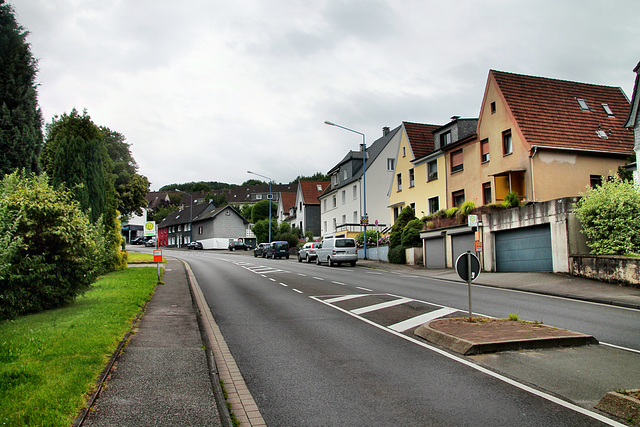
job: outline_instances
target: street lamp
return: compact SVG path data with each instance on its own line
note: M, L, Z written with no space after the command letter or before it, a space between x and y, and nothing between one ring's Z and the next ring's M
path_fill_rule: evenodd
M175 189L175 191L188 195L190 198L190 220L189 224L190 228L190 243L192 240L192 213L193 199L192 195L186 192L182 191L178 189Z
M337 127L357 134L362 135L362 145L363 167L363 209L361 223L364 227L364 233L363 237L364 245L364 259L367 259L367 225L368 219L366 203L366 149L365 134L361 132L336 124L330 121L323 122L328 125Z
M271 215L272 217L271 210L271 206L273 197L272 196L271 186L272 182L272 178L250 171L247 171L247 173L256 175L269 180L269 198L268 196L269 202L269 245L271 242Z

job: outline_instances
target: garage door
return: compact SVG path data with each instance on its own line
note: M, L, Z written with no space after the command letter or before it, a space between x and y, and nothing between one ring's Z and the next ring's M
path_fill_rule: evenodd
M451 234L452 252L452 259L455 264L455 260L456 261L460 254L470 251L474 254L475 246L474 248L475 237L475 233L466 233L462 234Z
M444 237L439 237L437 238L429 239L425 240L425 248L426 252L425 267L428 268L446 268L445 251L445 241Z
M495 232L496 263L496 270L504 272L513 271L525 272L532 271L553 271L550 227L548 224L540 226L528 227L515 230Z

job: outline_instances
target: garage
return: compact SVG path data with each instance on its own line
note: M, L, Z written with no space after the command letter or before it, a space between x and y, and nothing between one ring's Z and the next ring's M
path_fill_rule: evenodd
M496 271L501 272L553 271L552 251L551 242L551 234L549 224L544 225L528 227L512 230L496 232L495 237L496 267Z
M455 234L451 233L452 255L452 259L454 263L458 259L459 255L470 251L474 254L475 248L475 233L471 232L463 232L465 233Z
M445 239L443 236L439 235L440 236L428 239L424 239L426 255L425 260L425 268L432 268L437 269L446 268L445 249Z

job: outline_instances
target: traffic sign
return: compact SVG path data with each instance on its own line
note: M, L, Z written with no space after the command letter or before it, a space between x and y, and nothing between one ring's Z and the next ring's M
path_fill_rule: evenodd
M155 236L156 234L156 225L155 221L148 221L145 223L144 230L144 236Z
M456 270L460 278L466 281L472 281L478 277L480 273L480 264L479 260L475 255L470 252L466 252L461 254L456 261ZM471 268L469 270L469 263L471 264ZM469 274L471 275L469 280Z

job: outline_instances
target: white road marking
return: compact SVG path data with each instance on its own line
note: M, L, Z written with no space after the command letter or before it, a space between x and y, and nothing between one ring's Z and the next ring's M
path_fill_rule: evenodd
M353 294L351 295L345 295L328 299L323 301L329 304L334 304L334 303L347 300L361 297L366 296L370 296L366 294Z
M323 281L326 279L319 277L313 276L312 278L318 280Z
M298 293L302 294L303 292L297 289L293 288L292 289L293 291Z
M332 283L344 286L346 286L346 284L340 282L334 281L332 281Z
M445 307L431 312L420 315L392 325L387 326L388 328L393 330L397 332L402 332L418 326L437 318L443 317L449 314L459 311L460 310Z
M350 311L355 314L362 314L374 311L403 304L407 302L413 301L413 299L407 298L398 299L381 303L352 310Z
M356 288L364 291L373 292L373 290L367 288L361 287L356 287Z
M282 283L279 284L285 287L288 287L288 285L284 283L280 282Z

